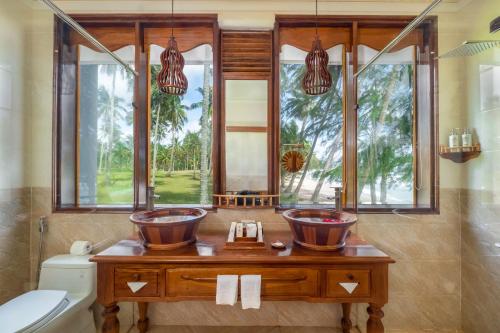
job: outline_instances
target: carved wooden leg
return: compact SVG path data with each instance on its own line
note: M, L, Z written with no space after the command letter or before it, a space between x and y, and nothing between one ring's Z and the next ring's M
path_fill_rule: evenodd
M369 318L367 322L367 333L383 333L384 331L384 327L381 320L383 318L384 314L382 310L382 306L378 305L379 304L370 303L368 308L367 309L368 315L369 313Z
M351 308L352 304L350 303L342 303L343 316L341 320L341 324L343 332L344 333L350 333L350 332L352 328L352 322L350 318Z
M139 313L139 317L137 325L138 328L140 333L146 333L149 328L149 319L147 316L148 303L144 302L138 302Z
M102 313L104 320L104 321L102 325L102 333L119 333L120 326L119 325L119 321L117 317L117 313L119 312L119 308L116 303L112 303L104 306L106 307Z

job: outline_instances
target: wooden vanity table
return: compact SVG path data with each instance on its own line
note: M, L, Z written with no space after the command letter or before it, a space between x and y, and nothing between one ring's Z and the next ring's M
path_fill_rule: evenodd
M354 236L349 237L346 248L336 252L323 252L307 250L293 244L290 232L265 232L266 245L264 249L256 250L242 250L224 249L227 233L199 233L197 243L179 249L168 251L153 251L145 249L139 241L125 240L94 256L91 260L97 263L97 284L98 302L104 306L102 333L119 333L119 327L117 302L127 301L138 302L139 310L138 327L141 333L148 332L147 306L149 302L166 302L186 300L213 300L215 305L217 274L258 274L262 276L262 285L261 292L263 300L323 302L341 303L343 310L342 327L344 332L350 332L352 325L350 318L351 303L368 303L367 333L384 333L382 321L383 314L382 307L388 302L388 265L395 262L388 255ZM276 240L286 241L288 248L281 250L272 249L270 243ZM356 287L350 294L345 284L357 283ZM131 289L143 286L134 292Z

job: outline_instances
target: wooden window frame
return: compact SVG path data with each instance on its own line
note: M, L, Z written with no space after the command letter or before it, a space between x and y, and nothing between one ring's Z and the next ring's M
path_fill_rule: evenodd
M146 206L146 188L149 182L149 170L148 166L149 152L149 78L149 48L145 41L145 29L150 28L166 28L172 26L172 17L168 14L117 14L113 15L89 14L80 14L71 16L85 28L99 28L128 27L134 29L135 67L140 76L135 78L133 103L134 113L134 154L133 187L134 199L131 205L122 207L114 206L80 207L76 206L76 200L78 196L78 178L75 176L75 206L65 207L61 205L61 172L60 167L61 153L60 149L61 133L60 117L62 112L60 100L61 92L60 76L62 63L59 51L63 43L63 31L64 23L55 16L54 21L54 40L53 103L52 158L52 211L67 213L123 213L144 210ZM213 192L218 194L220 185L219 142L220 95L220 38L217 14L176 14L173 18L173 26L180 29L188 27L206 27L212 29L213 69L213 134L212 150L213 172ZM75 129L75 172L78 172L78 131ZM120 45L119 41L114 41L115 46ZM78 105L74 113L78 114Z
M430 214L439 214L439 161L437 156L438 120L438 65L437 60L431 58L429 63L430 67L430 94L431 98L428 123L422 124L414 123L414 132L417 126L430 126L430 132L430 198L429 207L407 206L400 208L395 205L376 207L359 207L357 200L357 89L356 79L349 82L344 81L344 90L343 113L344 117L343 134L343 195L342 202L346 210L361 213L391 213L395 211L399 213ZM415 18L411 16L318 16L318 28L334 28L342 32L335 36L329 36L329 43L328 48L334 45L343 44L344 48L351 51L351 64L354 74L358 69L358 45L367 45L380 50L403 28ZM297 44L303 44L303 40L290 32L286 37L286 28L294 29L315 28L314 17L307 15L277 15L274 28L274 112L275 134L277 138L275 150L279 151L280 143L280 78L279 57L282 45L288 44L280 39L281 30L285 31L285 37ZM437 17L432 16L425 19L422 24L421 41L418 34L408 36L409 44L420 42L427 48L430 55L437 54ZM378 27L386 29L394 28L394 36L386 36L385 40L375 36L371 38L364 36L364 40L360 40L360 29ZM274 189L279 189L280 177L275 177ZM279 162L275 161L274 169L279 171ZM413 168L417 168L415 157ZM285 209L278 206L277 210ZM345 36L346 28L349 34ZM413 92L417 91L416 85ZM402 42L398 46L402 48ZM416 180L414 176L414 185Z

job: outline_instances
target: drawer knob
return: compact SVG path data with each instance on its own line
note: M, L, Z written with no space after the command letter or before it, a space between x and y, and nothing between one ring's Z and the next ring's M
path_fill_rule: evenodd
M135 281L139 281L141 276L140 275L139 273L136 273L132 275L132 276Z
M345 275L347 276L346 277L350 280L354 280L354 278L353 274L349 273Z
M341 282L338 284L345 289L349 294L352 294L355 289L356 289L359 284L359 283Z
M148 282L127 282L127 284L131 291L134 293L138 292L141 289L148 284L146 283Z

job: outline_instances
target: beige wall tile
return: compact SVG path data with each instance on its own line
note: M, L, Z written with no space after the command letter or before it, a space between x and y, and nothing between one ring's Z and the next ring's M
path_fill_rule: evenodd
M332 327L340 327L340 321L342 316L341 307L337 304L306 303L304 302L275 302L280 326L309 326ZM356 324L354 317L353 320L353 324Z
M184 302L163 303L151 304L149 311L150 320L153 325L168 325L217 326L277 326L279 322L278 317L277 308L273 302L262 302L261 310L242 310L240 302L233 306L216 306L213 301L182 301Z
M460 260L455 260L427 260L423 261L417 260L398 260L395 264L390 266L389 273L389 285L390 299L394 296L410 296L418 297L424 295L460 295Z
M399 332L436 332L449 330L451 332L459 331L461 326L460 305L460 298L457 294L447 296L425 297L420 297L392 296L388 304L383 309L385 316L383 319L384 326L390 331ZM366 312L360 311L359 316L359 322L361 323L366 321L368 317ZM365 329L360 324L360 328Z
M359 223L358 228L358 232L363 238L372 243L388 254L396 260L403 259L454 259L458 260L460 256L460 226L452 224L442 224L434 223L430 224L422 223L417 219L411 223L391 223L381 222L378 224L367 224Z

